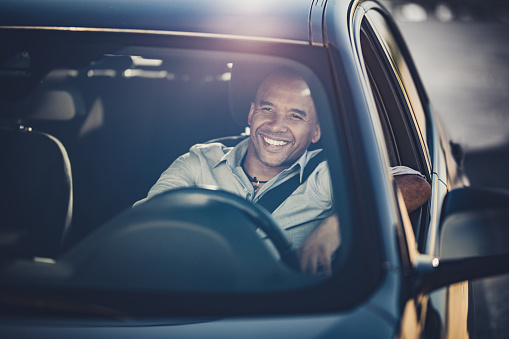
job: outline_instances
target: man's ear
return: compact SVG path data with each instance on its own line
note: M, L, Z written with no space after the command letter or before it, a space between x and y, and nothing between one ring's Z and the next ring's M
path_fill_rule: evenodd
M254 110L255 105L254 102L252 102L250 108L250 110L248 116L248 125L251 126L252 117Z
M315 127L315 129L313 137L311 141L313 143L314 143L318 142L321 137L321 131L320 124L317 123Z

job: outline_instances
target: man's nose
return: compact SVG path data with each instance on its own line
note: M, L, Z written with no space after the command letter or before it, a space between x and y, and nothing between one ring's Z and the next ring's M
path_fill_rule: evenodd
M286 132L287 130L287 125L286 120L284 116L280 114L275 114L270 121L269 124L270 127L273 132Z

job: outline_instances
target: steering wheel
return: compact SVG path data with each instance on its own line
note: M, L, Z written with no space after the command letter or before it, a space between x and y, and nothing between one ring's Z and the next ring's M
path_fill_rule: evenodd
M204 209L215 210L220 206L229 206L240 212L250 220L252 225L255 225L263 231L274 245L280 255L282 261L292 268L296 270L300 271L299 259L295 249L282 230L267 211L261 207L248 201L241 197L226 191L192 187L194 188L180 188L163 193L136 207L157 210L163 210L169 207L173 210L184 209L188 211L196 210L195 214ZM213 215L206 216L212 223Z

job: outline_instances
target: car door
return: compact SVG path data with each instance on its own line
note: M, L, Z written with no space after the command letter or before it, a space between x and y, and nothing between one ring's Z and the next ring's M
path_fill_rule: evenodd
M447 191L447 172L444 153L428 99L405 44L396 26L386 11L377 4L370 2L363 2L358 8L359 33L354 44L364 71L363 75L371 90L372 97L383 132L383 141L386 145L390 166L403 165L417 170L424 175L432 187L432 196L420 209L410 214L410 218L417 247L420 253L438 257L438 241L440 209ZM462 282L437 291L416 301L421 310L420 325L426 337L449 337L453 334L462 337L467 336L468 298L468 282Z

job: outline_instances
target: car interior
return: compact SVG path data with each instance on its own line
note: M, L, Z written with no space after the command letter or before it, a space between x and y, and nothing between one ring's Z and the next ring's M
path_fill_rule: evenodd
M16 151L36 135L47 140L63 165L45 164L59 167L61 172L49 171L58 178L38 179L31 174L16 173L53 187L62 186L60 202L48 195L51 189L37 188L26 181L24 190L34 190L29 194L17 194L24 197L58 205L61 213L49 213L52 217L60 219L54 233L64 237L66 246L71 246L95 228L144 197L159 176L178 156L187 152L191 145L220 138L222 142L233 145L245 135L247 112L258 83L271 68L278 67L275 61L262 63L236 58L236 72L232 73L234 61L225 56L204 57L196 53L190 57L177 50L170 55L160 48L146 47L142 48L103 44L64 44L49 52L44 46L30 40L13 44L1 54L1 118L2 138L22 140L2 143L4 157L23 154L23 162L31 158L25 150ZM391 165L405 165L426 172L417 154L410 124L400 115L388 112L399 112L398 103L394 95L379 93L377 97ZM19 203L26 211L17 211L13 206L15 193L24 185L7 179L10 175L3 175L6 187L2 197L7 203L3 205L10 221L2 237L7 244L21 228L25 232L35 223L21 219L52 209L48 206L39 205L39 212L25 213L35 207L24 206L30 202ZM369 34L364 34L363 42L366 60L375 91L391 91L390 81L377 65L380 61L369 42ZM14 165L1 168L14 172L18 166L13 160L5 162ZM42 256L56 256L55 250L36 254ZM48 150L30 152L39 156ZM35 166L22 165L27 169L37 170ZM60 180L59 185L46 180ZM395 98L393 103L386 98ZM26 226L15 226L19 222Z
M1 131L3 162L10 166L2 166L2 203L3 213L8 213L9 225L3 225L2 238L8 239L12 232L37 232L33 219L43 224L59 224L59 233L63 236L71 217L71 225L66 243L71 244L119 212L145 196L151 186L176 157L186 152L191 145L220 137L242 134L244 126L238 126L231 117L228 107L228 79L220 78L230 71L226 62L202 62L198 60L166 59L162 66L152 66L151 61L135 55L111 55L105 52L101 58L89 60L74 68L59 65L48 71L41 84L23 100L12 100L5 91L1 106ZM23 69L23 57L35 63L37 56L22 56L30 52L16 52L1 57L3 69L11 70ZM57 252L37 251L28 255L53 257ZM45 212L57 220L48 222L41 218ZM50 208L63 210L52 213ZM12 173L20 178L15 182ZM18 197L28 200L19 202ZM58 201L53 195L61 196ZM72 212L67 209L72 204Z

